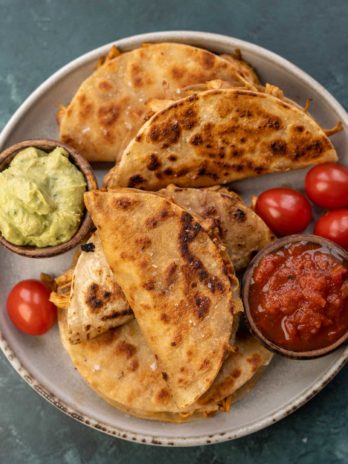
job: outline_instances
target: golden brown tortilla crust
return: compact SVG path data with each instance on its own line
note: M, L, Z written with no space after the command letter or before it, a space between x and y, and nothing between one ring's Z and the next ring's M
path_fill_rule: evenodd
M149 113L146 103L148 99L178 99L181 95L176 91L181 88L215 79L221 79L235 86L244 86L245 80L238 73L236 65L205 50L181 44L171 43L159 43L136 49L108 60L83 82L69 105L65 108L59 108L58 119L60 127L60 139L77 150L90 161L116 161L122 150L135 135Z
M295 105L269 94L238 89L219 89L200 93L178 101L153 116L141 129L125 150L119 163L107 176L107 187L120 186L135 187L148 190L156 190L172 183L184 187L201 187L221 184L256 175L301 168L311 164L337 160L337 154L332 144L324 132L314 120Z
M157 357L162 370L163 378L168 382L178 407L185 407L191 404L208 389L219 371L228 346L232 328L233 315L241 306L238 294L238 281L230 279L229 272L216 244L190 214L175 204L155 194L128 189L120 189L110 192L93 191L85 196L86 205L97 228L107 260L135 315L149 346ZM145 238L148 245L144 250L142 245Z
M219 410L219 402L237 391L251 379L259 369L270 361L272 355L255 339L251 335L237 336L235 353L230 353L214 382L206 394L195 403L186 409L178 409L163 377L155 357L149 348L135 320L107 332L95 338L76 345L69 342L66 321L66 310L59 310L59 328L62 341L74 365L82 377L97 394L114 406L133 415L149 419L176 422L180 422L213 413Z
M120 287L114 281L108 266L96 232L89 238L88 243L94 245L94 251L86 252L81 252L74 269L72 273L74 282L71 297L64 307L69 305L68 314L69 339L73 344L91 338L109 329L123 324L132 318L133 314ZM158 192L200 219L200 223L217 232L221 241L225 244L227 253L232 261L234 268L238 271L245 267L256 252L271 241L273 237L270 231L260 218L251 209L246 206L237 194L222 188L196 189L184 189L172 185ZM164 278L166 285L170 286L174 283L177 270L177 263L173 263L166 269ZM142 252L151 245L151 240L144 235L137 238L137 242ZM117 204L124 208L129 205L129 201L122 199ZM64 292L69 296L71 287Z
M145 411L161 411L166 410L170 411L177 409L170 394L167 384L161 375L161 371L158 367L154 356L148 347L135 320L116 328L110 330L90 340L77 344L71 344L68 339L65 310L59 310L59 325L63 344L71 357L74 364L84 379L93 389L107 397L117 401L126 407L138 409Z

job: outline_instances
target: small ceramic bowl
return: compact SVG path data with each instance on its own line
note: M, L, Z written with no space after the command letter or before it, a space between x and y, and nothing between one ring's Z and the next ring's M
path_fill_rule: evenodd
M277 251L287 245L298 242L314 243L328 248L336 257L340 257L347 266L348 260L348 253L343 248L331 241L321 237L309 234L296 234L276 240L261 250L254 258L249 265L243 277L242 290L242 295L245 311L246 318L249 326L252 332L269 350L287 357L297 359L311 359L320 357L328 354L332 352L348 342L348 331L339 339L330 345L322 348L308 351L293 351L280 346L271 341L264 335L255 322L250 308L249 299L250 288L252 284L252 280L255 268L258 266L262 258L269 254Z
M34 147L48 152L57 147L62 147L68 152L70 161L81 171L85 178L87 185L87 190L93 190L97 188L97 182L90 164L80 155L73 149L66 145L54 140L44 139L34 139L20 142L4 150L0 155L0 172L6 169L17 153L23 149L30 147ZM93 225L92 221L86 210L80 222L79 228L72 238L66 242L54 246L44 247L43 248L27 246L20 246L13 244L8 241L0 234L0 243L13 252L23 256L34 258L42 258L55 256L63 253L78 245L87 235L90 231Z

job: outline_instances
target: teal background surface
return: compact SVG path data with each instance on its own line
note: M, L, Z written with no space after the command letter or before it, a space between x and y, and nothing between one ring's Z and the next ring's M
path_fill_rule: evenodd
M116 39L144 32L162 30L200 30L226 34L253 42L274 51L298 65L321 83L347 108L348 104L348 2L335 0L280 1L272 0L178 0L174 1L146 0L0 0L0 129L4 126L8 119L21 103L39 84L60 67L85 52ZM276 464L348 463L348 368L344 369L328 386L309 403L291 416L267 429L235 441L211 446L180 449L157 448L125 442L90 429L74 421L49 405L25 384L0 353L0 464L68 463L187 464L259 463ZM7 272L3 264L0 272Z

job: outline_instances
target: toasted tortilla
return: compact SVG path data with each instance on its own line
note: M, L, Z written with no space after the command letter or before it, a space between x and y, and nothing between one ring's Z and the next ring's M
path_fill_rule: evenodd
M246 206L238 194L229 191L223 188L210 188L202 189L182 188L171 185L164 189L160 190L159 193L185 209L192 214L199 215L200 218L207 219L211 219L217 228L220 238L223 243L227 247L227 251L236 271L240 271L248 265L250 261L257 252L272 241L275 237L260 217L250 208Z
M74 268L70 298L70 302L67 313L67 321L69 337L70 342L77 343L94 337L106 331L111 328L121 325L133 318L133 312L130 308L119 285L115 281L113 275L104 255L98 235L95 232L90 238L88 242L94 245L94 250L88 252L82 251Z
M89 239L89 245L93 244L95 248L92 256L90 252L79 256L69 270L58 276L55 280L55 290L50 293L50 301L54 303L58 309L66 309L66 320L68 339L70 343L74 344L89 340L111 329L124 324L135 317L121 289L115 281L111 270L107 262L96 231ZM239 325L239 317L234 317L233 322L230 343L234 343L235 335Z
M269 94L239 89L219 89L196 94L176 102L154 115L141 129L125 150L119 163L107 176L107 187L122 186L135 187L147 190L157 190L173 183L182 187L201 187L222 184L256 175L301 168L313 164L337 160L337 154L331 142L319 125L307 114L295 105Z
M126 299L122 291L113 278L112 272L107 262L96 232L88 239L89 245L94 244L94 251L81 251L73 270L70 274L70 285L68 289L69 277L66 277L64 288L60 295L55 292L51 295L52 301L59 307L68 307L67 322L69 330L69 342L76 343L90 339L104 332L110 328L119 326L134 317ZM158 192L194 215L198 216L202 223L208 230L212 228L218 232L220 238L223 243L236 271L240 271L247 266L251 259L257 251L272 241L274 237L260 217L256 215L252 209L246 206L238 195L223 188L195 189L183 189L172 185ZM56 280L60 289L61 277Z
M119 189L111 192L92 191L85 195L86 206L97 228L106 258L133 311L148 344L158 360L163 377L167 381L178 408L184 408L191 404L208 389L217 375L229 346L234 314L241 310L238 281L225 264L218 245L188 212L159 195L130 189Z
M245 78L239 74L240 61L231 62L202 49L182 44L172 43L159 43L145 46L107 60L88 78L84 81L68 106L60 109L57 116L60 128L60 140L75 148L89 161L114 161L119 159L123 149L137 132L150 112L145 103L150 99L179 99L181 94L176 90L215 79L220 79L230 83L231 85L240 87L245 85Z
M181 422L209 415L221 409L221 402L227 397L236 393L264 366L269 363L272 354L250 335L239 334L235 343L235 352L229 354L213 384L203 397L186 409L181 409L177 407L167 383L163 378L161 370L155 356L148 347L136 320L127 323L122 326L111 330L93 339L77 344L72 344L69 340L69 336L66 320L66 310L62 309L59 313L59 326L62 342L76 368L82 377L97 394L114 406L130 414L147 419L175 422Z

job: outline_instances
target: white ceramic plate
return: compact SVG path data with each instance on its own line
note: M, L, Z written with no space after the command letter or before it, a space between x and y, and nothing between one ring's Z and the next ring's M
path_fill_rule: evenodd
M0 346L14 368L33 388L61 410L83 423L102 431L129 440L158 445L187 446L214 443L232 439L252 433L277 421L294 411L324 387L343 366L348 358L348 347L323 358L312 361L296 361L275 357L253 390L234 406L229 414L221 413L212 418L180 425L146 421L125 415L98 398L92 390L86 386L72 365L60 342L57 329L42 337L29 337L18 332L7 318L6 311L2 310L0 314ZM348 118L343 108L324 88L302 71L284 59L262 48L230 37L200 32L160 32L136 36L115 42L123 51L137 47L143 42L166 41L176 41L200 46L215 52L230 52L237 48L241 50L244 58L256 68L262 80L276 84L284 90L287 96L303 105L307 97L312 99L311 113L325 127L332 127L339 119L343 122L345 130L334 136L333 140L342 161L348 162ZM112 44L108 44L81 57L64 67L42 84L24 103L16 112L1 134L0 149L27 138L58 138L55 116L58 106L69 102L82 80L91 73L99 56L106 53ZM25 278L37 278L41 272L57 274L69 266L72 253L53 258L38 260L20 257L2 248L0 252L1 273L0 286L0 307L4 309L6 295L16 282ZM237 188L247 199L252 195L271 186L288 185L302 189L304 172L298 171L286 174L271 175L238 182ZM100 180L105 171L96 169Z

